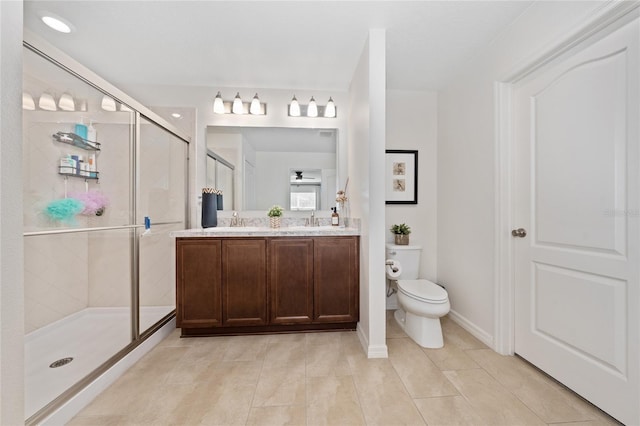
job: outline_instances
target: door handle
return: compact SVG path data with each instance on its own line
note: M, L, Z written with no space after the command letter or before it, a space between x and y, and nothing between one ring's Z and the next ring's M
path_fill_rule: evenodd
M515 237L524 238L527 234L526 230L522 228L518 228L511 231L512 236Z

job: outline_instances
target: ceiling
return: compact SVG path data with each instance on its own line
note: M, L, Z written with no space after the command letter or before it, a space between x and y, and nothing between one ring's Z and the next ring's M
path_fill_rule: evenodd
M36 1L24 0L24 26L116 85L141 84L324 90L347 90L371 28L385 28L387 44L387 88L401 90L437 90L445 85L449 76L482 50L530 6L531 1L323 1L187 1L103 1L85 0L63 1ZM75 30L70 34L58 33L45 26L39 18L44 12L53 13L71 23Z

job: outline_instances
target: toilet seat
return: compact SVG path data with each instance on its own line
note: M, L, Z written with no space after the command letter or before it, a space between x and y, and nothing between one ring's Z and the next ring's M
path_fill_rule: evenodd
M448 294L445 289L434 283L428 280L422 279L416 280L398 280L397 282L398 290L410 297L422 301L430 303L448 303Z

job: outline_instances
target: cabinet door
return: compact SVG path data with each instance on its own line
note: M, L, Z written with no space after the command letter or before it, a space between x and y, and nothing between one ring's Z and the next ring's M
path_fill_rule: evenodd
M267 321L266 278L266 241L262 239L239 239L224 239L222 247L223 287L223 325L228 326L265 325Z
M222 318L221 307L221 240L187 238L189 239L176 239L176 292L177 298L176 315L177 327L192 328L213 327L221 325Z
M359 296L358 292L359 274L359 237L320 237L314 239L314 322L357 322L359 318Z
M313 314L313 239L293 239L285 238L283 239L270 239L269 244L269 278L270 300L270 324L279 324L311 323Z

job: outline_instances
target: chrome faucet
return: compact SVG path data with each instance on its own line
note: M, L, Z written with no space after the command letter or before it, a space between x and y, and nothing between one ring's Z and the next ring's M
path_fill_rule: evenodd
M318 226L318 222L316 218L315 217L315 211L312 211L311 213L311 217L306 219L305 224L307 226Z
M234 211L233 210L232 217L230 222L230 226L232 227L236 227L240 226L241 222L240 218L239 217L238 212Z

